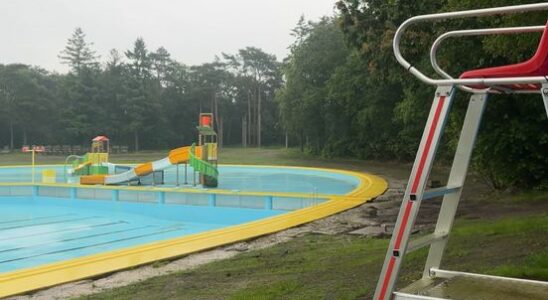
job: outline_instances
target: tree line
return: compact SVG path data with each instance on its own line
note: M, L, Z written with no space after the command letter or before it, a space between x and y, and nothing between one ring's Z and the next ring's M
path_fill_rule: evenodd
M336 5L338 13L334 18L326 17L317 22L306 22L303 18L292 32L296 38L282 67L285 83L277 92L281 124L300 145L302 149L318 155L356 157L364 159L395 159L410 162L414 157L434 94L435 88L419 81L396 62L392 49L392 40L397 27L408 18L414 15L498 6L513 5L516 1L500 0L449 0L431 1L339 0ZM473 166L494 188L525 187L548 188L548 136L546 116L540 95L494 95L490 97L474 153ZM537 47L540 37L538 33L448 39L438 52L438 60L442 67L457 76L465 70L487 66L495 66L523 61L532 56ZM469 28L508 27L519 25L537 25L546 23L545 12L498 17L460 19L415 25L408 29L401 45L404 56L417 68L432 72L426 75L435 76L430 66L429 47L437 36L446 31ZM453 155L470 95L459 91L453 105L452 114L442 141L440 161L448 165Z
M114 144L129 145L136 151L144 149L164 149L195 141L198 116L200 112L212 112L221 144L245 144L251 146L265 144L280 143L282 137L278 128L278 113L274 99L274 91L282 85L280 65L275 56L254 47L247 47L234 54L224 54L212 62L194 66L188 66L174 60L166 49L161 47L154 51L149 50L141 37L137 39L132 48L121 53L115 49L111 50L105 62L101 63L82 29L76 28L58 58L70 67L68 74L61 74L22 64L0 65L0 99L1 127L7 129L0 132L0 145L6 145L11 149L30 144L63 144L86 145L93 136L101 134L109 136Z
M451 0L429 1L340 0L336 4L337 13L314 22L301 19L292 31L295 40L289 47L289 55L280 62L274 56L251 46L230 54L223 53L212 62L191 66L175 61L164 47L151 51L140 37L131 48L121 53L113 49L102 64L81 29L77 28L58 58L70 66L69 74L59 74L24 65L0 65L1 132L0 143L14 148L24 144L84 144L95 134L106 134L117 144L128 144L134 149L163 149L193 142L199 112L213 112L220 144L253 146L286 144L310 153L327 157L351 157L370 159L411 161L414 157L433 97L434 87L423 84L404 70L393 58L392 39L396 29L405 19L418 14L509 5L510 0ZM494 188L529 187L548 188L548 170L546 118L540 97L536 95L492 95L489 101L474 153L473 166ZM539 39L538 32L511 36L491 36L448 40L439 51L438 60L452 75L476 67L501 65L525 60L532 55ZM459 19L410 27L402 43L402 52L421 70L429 70L428 47L440 33L453 29L545 24L546 16L540 12L532 14L486 18ZM460 131L469 95L458 92L441 146L441 163L450 163Z

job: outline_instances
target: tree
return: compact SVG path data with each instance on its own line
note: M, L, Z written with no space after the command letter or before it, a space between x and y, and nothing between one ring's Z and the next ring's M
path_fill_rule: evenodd
M229 74L226 70L224 64L218 61L211 63L207 63L197 66L191 68L192 72L191 74L192 96L198 103L199 113L205 112L209 112L213 113L215 122L214 123L218 132L219 144L223 146L223 137L224 137L222 116L219 110L219 103L223 98L223 89L227 84Z
M125 54L128 61L129 78L128 85L129 89L128 94L123 105L125 118L127 122L127 129L133 133L135 151L139 151L140 147L139 139L140 135L145 134L154 130L155 124L161 120L158 115L159 105L158 99L155 95L152 73L152 60L143 38L137 38L134 44L133 50L127 50Z
M255 125L255 131L251 131L250 125L248 133L250 141L254 136L257 147L261 147L262 127L262 119L264 112L264 106L263 101L266 95L273 95L275 90L281 85L281 75L279 71L280 64L277 61L275 56L267 53L258 48L252 47L247 47L241 50L235 55L231 55L223 53L223 57L227 62L228 66L232 68L234 75L248 80L248 110L247 123ZM272 96L267 99L271 100Z
M0 82L0 101L4 117L4 119L8 120L9 132L9 149L12 150L14 149L14 127L15 111L14 107L16 103L16 97L15 92L12 87L8 80L4 77L4 73L2 71L2 78Z
M150 56L152 67L153 72L155 72L155 76L159 84L164 85L170 63L172 62L170 56L169 52L163 47L159 47L156 52L150 53Z
M151 77L151 72L152 60L145 43L143 39L139 36L134 43L133 50L128 50L124 53L129 62L129 68L132 76L137 80L144 82Z
M14 137L17 126L21 135L21 140L20 144L28 144L29 140L29 135L35 138L49 134L47 126L55 123L55 115L52 111L55 104L53 94L55 90L48 75L44 70L20 64L14 64L0 68L0 100L3 105L0 110L3 114L3 119L8 120L9 136L9 145L12 150L15 144ZM50 117L54 120L48 121Z
M59 57L64 64L68 64L72 70L76 74L80 74L83 68L94 68L98 67L97 59L99 58L94 50L90 49L93 43L88 43L85 39L86 35L80 27L77 27L74 31L72 35L68 40L64 50L60 53Z
M286 83L277 93L276 99L280 106L280 111L284 128L294 135L299 137L301 148L304 151L305 144L313 153L319 153L324 149L326 138L326 128L329 124L325 116L329 113L326 109L328 98L328 93L327 85L330 79L338 68L345 63L348 55L348 50L344 42L344 36L335 23L335 19L326 17L317 22L304 23L302 18L293 32L296 40L290 47L291 52L288 58L284 61L283 72Z
M339 21L348 43L358 55L363 65L367 67L362 74L367 74L362 83L367 91L368 120L375 121L375 115L382 115L385 119L376 118L376 122L367 122L375 131L393 133L393 138L387 138L385 143L373 140L377 144L389 145L384 149L369 148L372 152L381 153L386 157L409 159L414 155L433 95L434 87L429 88L409 74L394 60L391 47L391 41L397 26L409 17L420 14L508 5L513 3L507 0L458 1L454 0L434 1L421 1L342 0L336 4L341 16ZM480 131L474 157L474 167L497 188L513 186L547 188L548 160L544 154L548 140L548 134L541 124L545 118L540 101L531 99L527 95L511 96L505 95L503 100L490 101L485 114L483 127ZM442 66L447 66L449 73L457 75L464 70L486 66L497 66L524 60L531 55L539 38L533 34L520 34L458 39L458 41L447 41L439 52L438 59ZM419 69L428 70L431 66L425 49L419 45L430 45L436 36L451 29L497 27L544 24L546 20L546 13L539 12L501 17L459 19L443 22L419 24L409 27L401 44L402 53ZM462 122L469 95L457 93L445 138L447 142L442 145L441 159L452 157ZM364 131L371 128L362 127Z

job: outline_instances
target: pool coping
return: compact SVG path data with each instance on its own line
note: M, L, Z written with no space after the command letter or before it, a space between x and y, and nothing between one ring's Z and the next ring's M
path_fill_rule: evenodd
M121 270L165 259L178 257L232 243L273 233L329 216L355 207L371 200L385 192L388 186L387 182L380 177L371 174L335 169L308 167L285 166L239 165L225 165L254 167L307 169L347 175L358 178L360 183L355 189L344 195L334 195L316 194L315 197L324 197L329 199L320 204L289 212L279 215L241 224L195 234L95 254L10 272L0 273L0 297L10 296L51 286ZM200 192L200 190L184 188L179 189L159 187L92 186L88 188L123 189L146 191L161 191ZM249 192L209 189L205 193L229 193L261 195L265 194L272 195L311 197L310 194L293 193ZM50 184L34 183L39 186L76 186L80 188L86 187L78 184ZM17 183L5 184L0 185L28 185L28 183ZM4 167L22 167L20 165Z

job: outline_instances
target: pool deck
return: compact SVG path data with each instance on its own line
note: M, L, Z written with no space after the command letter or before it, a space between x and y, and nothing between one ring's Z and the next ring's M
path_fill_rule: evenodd
M320 204L264 219L190 235L82 257L11 272L0 274L0 297L4 297L51 286L128 268L160 260L178 257L192 253L280 231L332 215L360 205L371 200L380 195L387 189L387 182L380 177L368 174L348 171L314 168L297 168L324 171L348 175L358 178L360 183L356 189L344 195L336 195L297 193L251 192L238 191L237 194L262 195L277 195L307 198L316 197L329 199ZM89 188L110 189L126 189L144 191L173 191L173 188L155 187L95 186ZM212 189L208 190L186 189L176 189L182 192L229 194L236 191ZM34 184L38 186L48 186L83 187L76 184ZM30 185L27 183L1 183L0 185Z

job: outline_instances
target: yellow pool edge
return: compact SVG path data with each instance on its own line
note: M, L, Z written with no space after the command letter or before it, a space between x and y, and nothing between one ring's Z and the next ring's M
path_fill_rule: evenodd
M276 232L329 216L355 207L371 200L385 192L388 186L387 182L382 178L371 174L323 168L297 167L286 167L291 168L312 169L349 175L359 178L360 182L357 188L345 195L330 195L329 200L318 205L251 222L196 234L131 247L77 258L16 271L0 274L0 297L5 297L99 275L165 259L177 257L252 238Z

